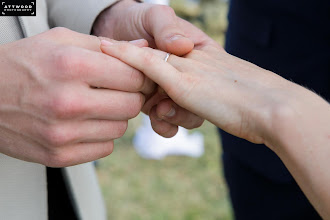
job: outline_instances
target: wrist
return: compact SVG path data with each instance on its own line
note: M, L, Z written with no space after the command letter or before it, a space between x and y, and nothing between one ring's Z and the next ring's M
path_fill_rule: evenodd
M260 144L261 142L277 153L281 150L281 145L278 144L283 136L283 132L291 126L292 122L295 118L295 111L299 104L296 98L296 89L297 85L278 76L273 73L266 73L270 76L273 75L272 79L268 79L272 82L268 84L266 79L262 86L258 96L257 94L252 94L255 98L255 103L252 105L248 104L246 108L248 113L249 122L252 126L252 134L255 134L256 140L260 140Z
M301 145L300 141L304 138L304 135L308 136L308 134L303 134L307 129L304 128L311 126L314 122L309 119L316 119L315 114L316 112L320 113L320 109L324 109L323 105L327 103L319 96L307 89L292 82L287 81L283 88L277 90L276 94L274 95L275 99L272 100L272 103L269 116L270 116L269 124L265 127L266 133L266 145L278 155L282 158L283 155L287 155L291 147ZM302 130L306 130L303 133Z
M102 36L111 38L115 39L115 29L117 22L118 24L118 19L122 18L123 13L122 12L131 6L138 4L143 2L140 0L119 0L101 12L95 21L93 27L92 34L98 36Z

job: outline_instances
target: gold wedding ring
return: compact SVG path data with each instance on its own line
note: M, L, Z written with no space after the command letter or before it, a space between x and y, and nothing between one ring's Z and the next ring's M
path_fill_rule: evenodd
M164 59L165 62L167 62L171 54L169 53L167 53L165 58Z

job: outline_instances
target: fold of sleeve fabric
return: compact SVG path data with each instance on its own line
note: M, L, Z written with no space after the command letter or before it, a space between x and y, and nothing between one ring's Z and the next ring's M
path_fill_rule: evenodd
M47 0L48 16L48 20L50 27L65 27L78 32L86 34L90 34L92 29L93 24L98 15L105 9L118 1L118 0L65 0Z

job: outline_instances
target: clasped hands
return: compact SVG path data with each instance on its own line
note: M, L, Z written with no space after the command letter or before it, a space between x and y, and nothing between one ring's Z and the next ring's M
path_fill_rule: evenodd
M177 125L182 125L189 128L196 127L202 124L203 120L194 114L175 105L163 95L158 97L154 91L157 86L140 71L111 56L103 54L100 49L100 39L95 36L82 34L63 28L56 28L37 35L0 46L0 152L14 158L37 163L53 167L64 167L91 161L110 155L113 149L113 140L120 137L125 133L128 120L135 117L142 109L147 113L151 107L144 106L146 99L158 103L157 111L164 112L171 103L176 109L176 114L167 120L153 120L153 124L156 131L166 137L173 136L177 130ZM137 3L131 0L124 0L103 12L96 21L93 28L94 35L121 40L148 39L149 45L179 55L189 52L194 46L208 38L195 28L190 30L191 25L177 17L171 8ZM146 43L139 41L135 44L141 47ZM193 34L184 31L183 26ZM167 19L156 20L160 17ZM193 40L187 39L185 35Z
M204 118L235 135L257 143L263 143L263 133L268 129L262 126L268 114L257 114L256 109L261 106L264 113L273 108L272 101L259 95L269 91L274 87L282 87L283 79L275 74L267 73L254 65L229 55L220 46L201 31L189 23L177 17L170 7L141 4L131 0L124 0L100 14L93 27L94 36L82 34L63 28L56 28L38 35L0 46L0 152L12 157L53 167L64 167L91 161L110 155L113 149L113 140L120 137L125 133L128 120L135 117L141 110L150 115L153 128L158 133L166 137L171 137L176 133L178 125L188 128L195 128L203 123ZM164 62L165 51L172 53L168 63ZM130 43L120 42L108 39L131 41ZM99 38L95 36L102 36L107 38Z

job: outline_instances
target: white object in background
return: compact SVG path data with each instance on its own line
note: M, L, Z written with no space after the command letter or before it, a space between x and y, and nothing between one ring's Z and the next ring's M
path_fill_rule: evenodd
M144 0L145 3L159 4L164 5L169 5L170 0Z
M169 155L179 155L195 157L199 157L203 155L204 151L204 139L201 133L195 132L193 134L189 134L185 128L179 127L179 130L175 137L169 138L165 138L159 135L153 131L149 117L143 114L143 121L142 125L136 132L135 136L133 140L133 144L138 154L142 157L148 159L162 159ZM156 4L169 5L170 0L144 0L145 3L151 3Z
M198 132L196 132L189 134L187 130L181 127L180 126L177 135L171 138L165 138L159 135L153 131L150 121L148 116L143 115L143 123L141 127L137 129L136 134L133 140L133 144L138 154L142 157L148 159L154 159L158 160L162 159L167 156L172 155L177 155L195 157L199 157L203 155L204 151L204 140L203 135Z

